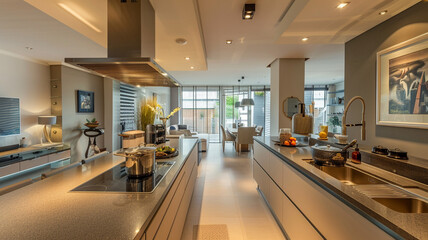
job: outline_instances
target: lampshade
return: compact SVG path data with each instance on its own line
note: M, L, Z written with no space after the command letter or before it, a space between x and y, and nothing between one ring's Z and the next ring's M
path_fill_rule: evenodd
M235 103L235 108L237 108L241 107L241 103L238 101L236 102Z
M244 98L243 100L242 98L241 105L242 106L253 106L254 104L254 100L250 98Z
M43 125L52 125L56 124L56 116L39 116L38 119L38 124Z

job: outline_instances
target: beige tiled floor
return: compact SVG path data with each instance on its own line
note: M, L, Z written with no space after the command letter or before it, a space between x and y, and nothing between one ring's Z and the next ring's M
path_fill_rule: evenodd
M228 229L229 238L232 240L257 239L267 239L272 240L284 238L272 215L259 194L256 189L257 185L252 176L251 153L242 153L238 155L233 149L232 144L226 144L226 150L223 154L221 144L210 144L208 152L204 154L198 170L198 176L191 204L183 231L182 240L197 240L192 238L193 234L193 226L197 224L202 225L207 224L226 224Z

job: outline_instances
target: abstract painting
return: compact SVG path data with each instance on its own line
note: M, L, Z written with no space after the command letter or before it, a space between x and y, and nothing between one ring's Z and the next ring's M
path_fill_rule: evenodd
M404 127L428 128L428 37L428 33L419 36L381 51L377 53L377 102L376 106L377 112L377 124Z
M94 111L94 92L92 92L77 90L77 112L88 112L93 113Z

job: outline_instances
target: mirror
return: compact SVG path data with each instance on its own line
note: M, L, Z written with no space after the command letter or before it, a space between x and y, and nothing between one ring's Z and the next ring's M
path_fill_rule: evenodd
M283 112L285 116L291 119L294 114L299 113L299 103L301 103L301 101L296 97L291 96L291 97L286 98L283 102Z

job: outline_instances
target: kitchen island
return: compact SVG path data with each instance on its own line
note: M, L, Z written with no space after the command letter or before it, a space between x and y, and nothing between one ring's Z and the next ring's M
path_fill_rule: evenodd
M361 179L373 181L362 184L354 184L350 175L350 181L344 181L334 177L326 170L309 163L312 158L310 146L292 148L279 146L274 143L275 137L255 137L253 169L254 177L258 184L259 190L286 234L292 239L428 239L428 213L407 213L395 211L374 200L374 196L388 194L392 191L406 196L415 196L409 191L416 191L421 199L427 199L426 185L382 170L364 163L359 165L349 163L348 168L356 169L373 177L365 177ZM349 174L350 170L344 174Z
M179 239L188 207L196 178L198 152L196 139L182 139L179 148L179 156L167 160L176 162L152 193L117 193L95 192L70 192L71 190L106 171L123 162L125 158L111 154L101 157L83 165L68 170L10 193L0 196L0 214L2 221L0 228L0 239L146 239L146 234L156 236L159 232L170 239ZM164 220L168 222L170 218L174 219L168 224L163 224ZM174 216L167 216L173 212ZM178 223L177 219L182 219Z

